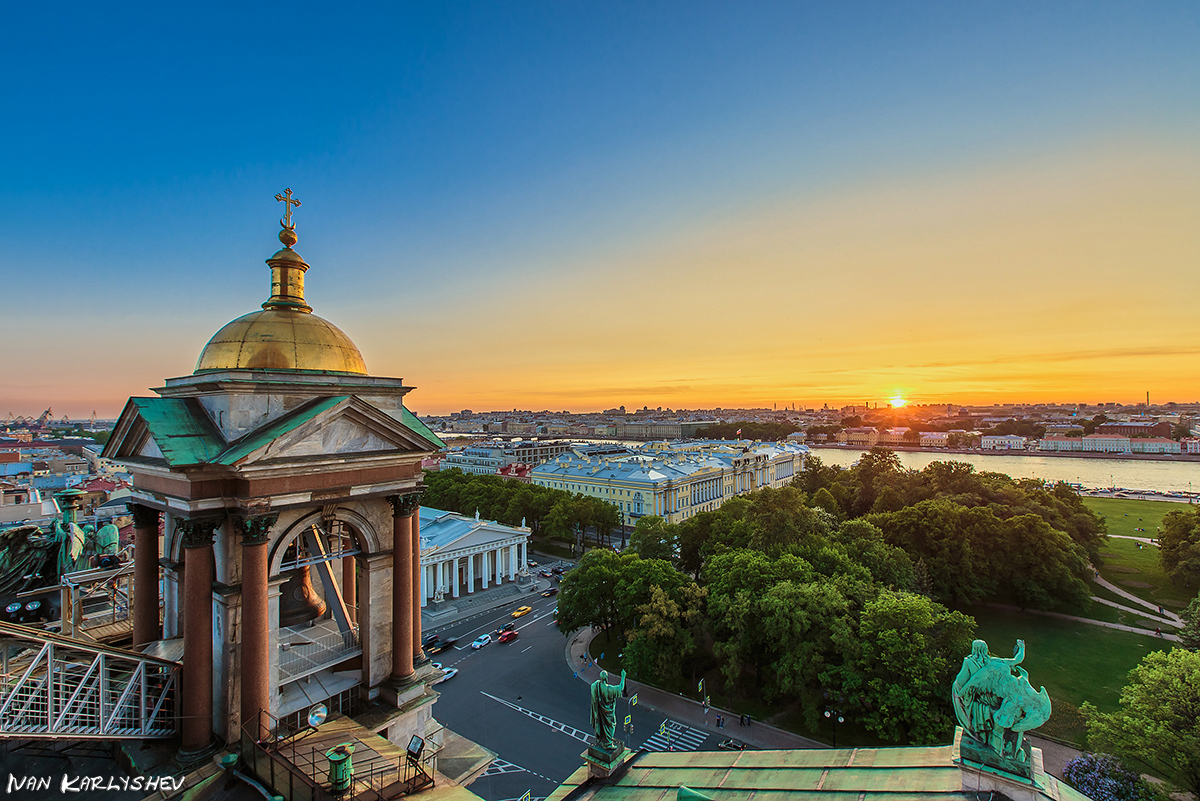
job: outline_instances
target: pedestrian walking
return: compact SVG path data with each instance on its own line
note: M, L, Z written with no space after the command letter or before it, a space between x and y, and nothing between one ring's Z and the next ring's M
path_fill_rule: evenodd
M723 718L720 714L716 714L716 727L719 729L723 729Z
M1156 627L1155 632L1157 636L1161 637L1162 635L1161 629L1160 627Z

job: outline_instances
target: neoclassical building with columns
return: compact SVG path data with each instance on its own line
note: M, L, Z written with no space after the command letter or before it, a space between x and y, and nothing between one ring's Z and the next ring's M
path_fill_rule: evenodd
M308 266L297 252L289 189L280 249L269 260L272 293L261 309L232 320L210 339L191 374L166 380L153 397L130 397L103 454L132 472L135 531L134 645L182 662L181 761L201 759L220 742L236 743L245 732L264 739L283 721L303 715L313 703L323 702L334 712L369 711L374 730L399 745L429 733L439 671L429 666L421 650L422 561L420 520L421 461L444 446L403 404L412 388L399 378L370 376L358 348L340 329L312 313L303 293Z
M473 519L457 513L422 507L420 514L420 533L422 581L421 605L461 596L516 580L527 569L530 529L524 526L516 527L480 519L477 513Z

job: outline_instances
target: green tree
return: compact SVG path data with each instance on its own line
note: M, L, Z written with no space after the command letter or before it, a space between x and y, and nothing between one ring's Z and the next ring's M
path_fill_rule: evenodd
M669 560L673 558L677 544L675 527L658 515L649 515L639 519L635 525L629 541L630 547L643 558Z
M622 562L637 558L631 555L620 555L608 549L597 549L584 554L577 567L566 574L561 584L558 606L560 628L567 632L586 627L599 627L609 631L617 625L620 618L618 588L621 578Z
M1103 749L1131 761L1136 761L1171 779L1192 793L1200 793L1200 652L1176 648L1168 652L1158 651L1150 653L1129 673L1129 682L1122 691L1119 711L1109 714L1100 713L1092 704L1084 704L1082 710L1087 720L1089 744L1096 750Z
M1190 588L1200 585L1200 508L1174 510L1163 517L1162 533L1159 539L1159 558L1164 570L1176 585Z
M850 714L871 731L889 740L929 744L945 741L953 726L954 719L947 690L970 647L975 628L975 620L918 595L886 590L863 608L856 625L836 628L833 638L843 656L842 665L826 670L821 679L832 684L846 700Z
M684 663L691 662L697 647L697 631L702 621L702 606L706 591L691 581L679 586L674 596L662 587L651 586L649 600L637 607L637 626L629 633L628 644L624 651L624 658L632 676L643 681L650 681L669 686L675 685L682 679Z
M1188 606L1180 615L1185 624L1179 631L1182 646L1192 651L1200 651L1200 594L1192 599Z

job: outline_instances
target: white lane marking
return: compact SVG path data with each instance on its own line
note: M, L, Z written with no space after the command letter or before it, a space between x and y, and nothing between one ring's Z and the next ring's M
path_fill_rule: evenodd
M511 708L586 744L590 744L593 738L590 734L505 700L492 695L481 690L483 695Z
M529 646L525 648L519 653L524 653L532 648L534 646Z
M668 719L669 738L666 734L655 733L643 742L642 748L651 751L665 751L669 748L676 751L694 751L710 734L697 730Z

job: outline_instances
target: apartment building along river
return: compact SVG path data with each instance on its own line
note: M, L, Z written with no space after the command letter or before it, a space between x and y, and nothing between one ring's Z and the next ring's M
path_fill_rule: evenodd
M602 457L565 453L533 470L532 483L599 498L619 507L623 525L633 525L644 515L658 515L676 524L702 511L713 511L730 498L767 487L779 488L788 484L803 467L809 448L799 443L752 444L747 442L684 442L680 443L649 443L631 455Z

